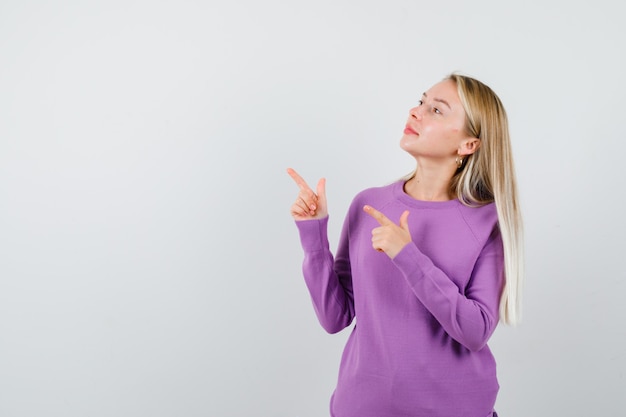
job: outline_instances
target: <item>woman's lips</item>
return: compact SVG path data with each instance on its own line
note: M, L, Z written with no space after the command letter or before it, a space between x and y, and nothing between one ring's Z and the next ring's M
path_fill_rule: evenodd
M418 135L417 132L416 132L408 126L406 126L404 130L404 134L417 135Z

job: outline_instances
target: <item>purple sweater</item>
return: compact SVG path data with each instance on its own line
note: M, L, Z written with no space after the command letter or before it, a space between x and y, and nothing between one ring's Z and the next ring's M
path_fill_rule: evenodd
M502 243L498 227L495 205L491 204L478 208L468 208L457 200L433 202L415 200L403 192L403 180L387 186L365 190L354 198L345 221L335 258L330 250L327 234L327 219L296 222L305 254L303 272L319 321L326 331L334 333L348 327L356 317L356 324L348 340L341 361L337 386L331 400L331 415L337 417L491 417L499 386L496 375L496 363L486 343L498 324L498 304L504 281ZM410 211L408 222L413 240L393 260L372 248L371 232L379 223L362 210L365 204L371 205L397 223L404 209Z

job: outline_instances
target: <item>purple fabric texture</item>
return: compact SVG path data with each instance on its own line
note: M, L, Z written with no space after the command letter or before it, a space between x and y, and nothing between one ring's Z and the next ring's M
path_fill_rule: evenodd
M502 245L494 203L473 209L455 200L440 202L417 201L403 192L403 181L386 186L365 190L355 197L347 214L335 256L331 253L327 233L327 219L296 221L304 253L303 273L318 318L325 331L335 333L356 322L342 355L337 385L331 400L331 415L335 417L487 417L492 415L498 388L495 361L486 343L498 324L498 304L504 281ZM361 209L367 203L396 223L405 209L410 211L408 221L413 242L407 245L393 260L372 248L371 231L379 224Z

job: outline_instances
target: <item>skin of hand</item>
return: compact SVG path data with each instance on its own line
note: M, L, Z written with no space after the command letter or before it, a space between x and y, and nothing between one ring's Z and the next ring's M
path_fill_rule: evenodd
M291 207L290 212L295 221L318 219L328 216L327 203L325 189L325 178L321 178L317 183L316 192L311 189L300 175L293 168L288 168L287 172L299 187L300 191L296 200Z
M368 205L365 205L363 210L379 222L380 226L372 229L372 244L373 248L388 255L391 260L408 244L412 241L408 225L408 221L409 211L404 211L399 220L399 224L396 224L379 211Z

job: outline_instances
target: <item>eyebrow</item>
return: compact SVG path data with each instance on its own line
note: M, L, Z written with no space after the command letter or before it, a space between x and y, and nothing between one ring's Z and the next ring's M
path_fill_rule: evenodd
M450 104L446 101L446 100L438 98L433 98L433 101L442 103L446 105L450 110L451 108ZM423 95L424 97L428 97L426 93L424 91Z

